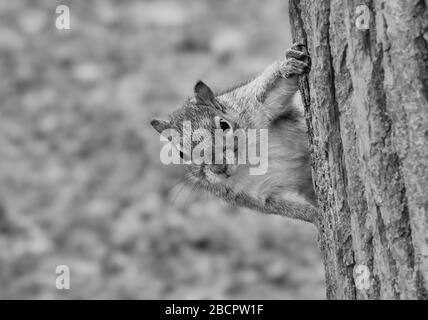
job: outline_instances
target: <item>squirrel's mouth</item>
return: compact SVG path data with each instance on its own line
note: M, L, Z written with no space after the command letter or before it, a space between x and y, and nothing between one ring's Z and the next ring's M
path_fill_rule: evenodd
M204 176L207 181L211 184L215 184L224 181L225 178L220 176L221 175L217 174L210 170L210 168L206 166L204 166L203 171Z
M211 166L203 165L201 169L207 181L212 184L219 183L220 183L232 176L233 174L236 170L237 166L235 165L230 165L226 164L224 165L213 165Z

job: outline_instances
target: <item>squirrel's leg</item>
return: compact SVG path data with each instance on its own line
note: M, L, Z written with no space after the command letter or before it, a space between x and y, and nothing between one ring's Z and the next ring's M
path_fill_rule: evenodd
M286 50L285 59L277 61L265 69L254 81L256 98L260 103L264 104L271 94L279 95L286 101L288 97L290 100L297 90L297 76L306 73L310 71L310 58L302 50L304 45L298 44L294 44L290 49Z
M245 106L243 113L251 114L251 119L256 115L256 119L252 119L255 123L256 126L263 126L277 116L284 112L298 90L297 81L297 76L310 72L310 58L303 50L304 46L300 44L296 44L286 51L285 58L275 62L269 66L260 74L251 81L244 85L221 95L219 99L232 100L238 100L237 104L241 106Z
M239 100L239 105L245 105L244 114L251 114L251 118L255 127L265 127L271 121L281 114L285 112L287 107L291 105L291 101L298 90L297 81L297 76L306 73L310 71L310 57L302 51L304 45L296 44L286 51L285 58L270 65L260 74L250 82L225 95L233 95L225 100L232 99Z
M302 197L294 193L286 194L281 197L275 197L271 196L263 200L261 199L255 199L244 193L239 193L235 194L229 190L228 193L229 197L222 197L227 200L232 199L234 201L228 201L234 204L269 214L275 214L316 224L318 213L317 208ZM229 196L233 194L233 197Z
M317 208L302 197L296 194L290 194L287 194L280 198L272 197L267 198L263 208L266 213L270 213L282 215L291 218L301 220L312 223L316 223L316 219L318 214Z
M272 120L285 112L292 104L291 102L298 89L297 80L297 76L306 73L310 71L310 57L302 51L303 45L296 44L286 51L285 58L270 65L260 74L250 82L245 85L225 94L225 96L232 95L224 100L234 99L239 101L238 105L246 106L243 111L242 109L243 114L248 114L254 127L267 127Z

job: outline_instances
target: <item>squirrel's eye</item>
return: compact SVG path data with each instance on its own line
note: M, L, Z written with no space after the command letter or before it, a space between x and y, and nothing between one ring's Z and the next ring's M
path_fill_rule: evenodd
M179 156L186 162L189 162L191 160L189 156L188 155L184 153L180 150L179 152Z
M231 129L231 128L230 124L226 121L222 119L220 119L219 123L220 129L224 130L225 131L229 129Z
M173 144L174 147L176 151L178 151L180 158L184 160L184 163L190 163L191 161L191 156L190 156L185 152L183 152L182 147L181 145L177 144Z
M228 121L217 116L216 117L215 115L214 120L215 127L224 131L232 130L230 131L232 132L233 130L232 125Z

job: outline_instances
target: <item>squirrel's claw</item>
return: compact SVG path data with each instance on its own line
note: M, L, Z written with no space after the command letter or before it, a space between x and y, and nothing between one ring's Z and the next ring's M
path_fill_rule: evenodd
M309 72L311 67L311 60L308 54L305 53L306 50L304 50L305 46L299 43L295 43L290 49L286 50L286 55L285 53L286 58L281 68L281 74L286 78L293 77L291 76L304 74Z
M304 44L299 42L295 42L291 47L291 49L299 51L305 51L302 49L306 48L306 44L305 46Z
M310 57L306 53L302 51L296 50L290 48L286 50L286 54L285 55L287 59L292 58L293 58L304 61L305 60L307 59L310 60Z

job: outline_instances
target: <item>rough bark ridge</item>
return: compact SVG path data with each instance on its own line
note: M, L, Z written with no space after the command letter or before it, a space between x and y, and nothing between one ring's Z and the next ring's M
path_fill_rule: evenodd
M335 0L327 1L305 0L290 0L290 18L294 41L306 44L312 59L312 70L308 77L299 80L306 110L313 164L313 176L321 213L319 224L319 243L323 254L326 273L327 297L332 299L428 299L428 21L427 4L425 0L393 1L385 0L371 1ZM356 28L356 7L364 3L371 11L368 31ZM360 273L355 272L358 265L367 266L370 273L368 290L358 285Z

